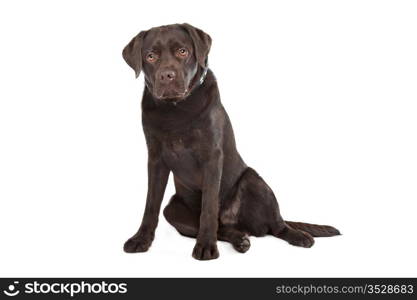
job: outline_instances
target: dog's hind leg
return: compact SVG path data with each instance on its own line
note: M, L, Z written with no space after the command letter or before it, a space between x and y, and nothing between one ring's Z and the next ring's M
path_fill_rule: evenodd
M245 233L239 230L232 226L222 226L222 224L219 228L218 233L218 239L224 241L230 242L236 251L241 252L239 253L244 253L249 250L250 246L250 242L248 234Z
M200 211L197 205L194 207L189 207L182 197L174 195L171 199L168 205L164 209L163 213L168 222L182 235L190 237L196 238L199 230L199 223ZM243 253L249 250L250 244L248 235L240 231L233 226L228 226L220 225L218 231L218 240L230 242L237 251Z
M314 243L314 240L312 236L308 233L301 230L294 229L286 224L285 225L285 226L278 231L273 231L272 229L271 234L276 237L277 237L286 241L290 244L296 246L308 248L312 247Z
M186 205L182 198L175 194L170 200L169 204L164 208L163 213L167 221L182 235L189 237L196 237L198 233L199 227L199 217L200 213Z
M314 243L313 237L308 233L299 229L293 228L286 223L281 216L277 200L272 190L260 176L252 168L247 168L239 181L236 195L240 198L239 224L239 228L243 228L252 235L259 236L270 234L284 240L293 245L304 247L311 247Z

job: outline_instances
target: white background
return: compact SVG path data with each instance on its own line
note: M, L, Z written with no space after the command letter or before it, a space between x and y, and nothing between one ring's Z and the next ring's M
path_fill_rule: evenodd
M417 5L414 1L94 1L1 1L0 3L0 276L315 276L416 276L417 138ZM252 248L245 254L239 254L227 243L219 242L220 259L201 263L190 257L195 240L180 236L161 216L155 240L149 252L140 254L124 254L122 245L138 228L145 203L147 152L140 121L140 103L144 77L135 80L134 73L123 61L121 51L135 34L149 27L179 22L188 22L206 31L214 39L209 63L217 77L223 102L233 123L239 150L246 162L257 170L275 191L284 217L289 220L335 225L344 234L339 237L317 239L312 249L297 248L273 237L251 238ZM163 205L175 191L170 182Z

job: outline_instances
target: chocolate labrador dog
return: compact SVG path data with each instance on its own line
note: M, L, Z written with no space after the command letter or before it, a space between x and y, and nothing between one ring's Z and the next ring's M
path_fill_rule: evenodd
M137 233L125 243L124 250L129 253L147 251L153 241L161 205L170 172L173 172L176 193L172 197L163 212L167 221L183 235L196 238L196 244L192 253L193 257L200 260L216 259L219 255L216 244L217 240L229 241L237 251L244 253L250 248L249 235L262 236L269 234L282 239L293 245L310 248L314 242L313 237L327 237L340 234L338 230L330 226L284 221L281 216L277 201L272 190L258 174L255 170L247 166L237 151L231 122L221 102L216 79L212 71L208 68L207 59L211 44L211 37L201 30L188 24L176 24L154 28L138 33L123 50L123 57L127 63L135 72L137 78L142 70L145 76L145 87L142 100L142 123L148 149L148 189L145 209L142 222Z

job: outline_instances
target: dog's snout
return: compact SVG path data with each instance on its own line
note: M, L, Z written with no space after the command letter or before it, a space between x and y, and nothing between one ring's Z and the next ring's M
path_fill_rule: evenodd
M176 72L172 70L165 70L160 73L159 78L161 81L162 82L169 82L174 80L176 76Z

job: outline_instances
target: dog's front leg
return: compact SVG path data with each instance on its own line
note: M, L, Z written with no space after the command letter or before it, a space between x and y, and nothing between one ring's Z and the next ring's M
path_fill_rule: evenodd
M193 250L193 257L200 260L206 260L218 258L219 254L216 243L217 243L218 218L219 204L219 194L223 162L223 154L220 149L212 150L204 166L203 176L202 199L202 205L200 219L200 226L196 244Z
M157 226L160 209L170 171L165 165L160 157L153 157L151 154L148 160L148 189L145 209L141 225L137 233L126 242L124 246L124 250L129 253L138 252L144 252L148 250L154 238L155 230Z

